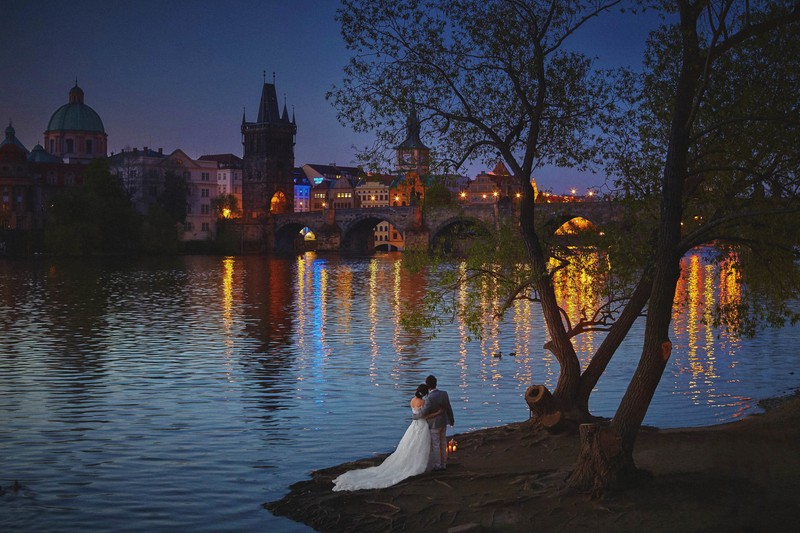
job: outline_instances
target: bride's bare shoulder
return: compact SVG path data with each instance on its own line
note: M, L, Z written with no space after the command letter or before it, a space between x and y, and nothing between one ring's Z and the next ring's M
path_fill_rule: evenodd
M421 399L416 397L411 398L410 405L413 409L414 408L422 407L424 404L424 400Z

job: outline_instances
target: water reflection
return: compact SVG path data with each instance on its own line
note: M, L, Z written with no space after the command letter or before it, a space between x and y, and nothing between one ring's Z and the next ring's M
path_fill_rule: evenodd
M295 258L241 257L188 257L125 262L44 260L28 264L0 260L0 418L0 486L18 479L33 488L31 494L1 497L0 528L44 531L83 530L285 530L288 524L268 515L259 504L279 497L309 470L391 450L407 425L409 396L429 372L437 375L454 403L458 432L525 419L529 414L522 396L532 382L555 386L558 364L542 347L547 339L538 303L518 300L499 324L490 316L498 293L486 285L480 304L487 336L471 340L465 324L458 321L430 341L424 332L403 331L398 312L405 304L420 306L431 275L403 271L401 254L384 254L365 258L306 254ZM794 327L755 340L741 339L708 326L713 305L735 302L740 297L733 267L692 257L685 262L673 318L674 354L644 422L665 427L712 424L752 411L752 397L771 396L800 383L794 373L794 347L800 336ZM618 352L592 395L593 413L610 417L618 404L641 351L641 320ZM594 304L593 280L578 271L566 271L558 286L559 299L575 321L587 303ZM599 345L603 334L593 333L578 342L582 362ZM353 434L363 431L368 418L368 436L354 439ZM471 301L464 289L455 296L463 302Z

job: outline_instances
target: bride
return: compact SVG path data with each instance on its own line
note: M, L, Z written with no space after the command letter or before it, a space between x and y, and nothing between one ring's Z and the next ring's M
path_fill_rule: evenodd
M429 414L425 418L421 417L425 397L428 393L428 388L424 383L417 387L414 397L410 401L413 419L394 452L386 458L382 464L370 468L348 471L334 479L333 491L348 491L364 489L375 489L389 487L409 477L423 473L427 470L430 453L430 433L426 418L438 415L439 411Z

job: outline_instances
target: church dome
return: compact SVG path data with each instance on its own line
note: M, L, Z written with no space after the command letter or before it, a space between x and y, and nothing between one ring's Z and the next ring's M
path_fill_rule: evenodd
M16 138L15 134L15 130L10 121L8 126L5 130L5 139L0 143L0 147L7 145L13 145L17 147L22 150L25 154L29 154L27 148Z
M36 163L56 163L61 162L61 159L48 153L44 149L41 144L37 144L30 152L27 157L28 161Z
M72 131L105 133L103 123L98 114L90 107L83 102L84 92L76 85L70 90L69 97L69 103L63 105L57 109L50 119L46 132L57 131Z

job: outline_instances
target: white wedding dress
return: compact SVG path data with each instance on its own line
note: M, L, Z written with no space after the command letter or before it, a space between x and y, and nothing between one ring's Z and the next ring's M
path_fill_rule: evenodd
M387 457L380 465L368 468L348 471L334 479L333 491L350 491L364 489L376 489L392 486L409 477L420 474L426 471L430 452L430 433L426 419L414 419L411 423L392 454ZM415 418L420 415L422 408L412 408L412 413Z

